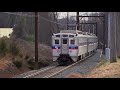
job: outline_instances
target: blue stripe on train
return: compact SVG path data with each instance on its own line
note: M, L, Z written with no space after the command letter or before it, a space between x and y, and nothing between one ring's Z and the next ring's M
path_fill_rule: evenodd
M78 49L78 46L69 46L69 49Z
M52 49L60 49L60 45L54 45L53 44ZM78 49L78 46L72 45L68 47L70 48L68 49ZM79 46L87 45L87 42L83 43L79 43ZM96 42L88 42L88 44L91 44Z

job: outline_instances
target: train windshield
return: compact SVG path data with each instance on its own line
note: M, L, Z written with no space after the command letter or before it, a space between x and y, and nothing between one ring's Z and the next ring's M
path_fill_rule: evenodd
M73 45L75 44L75 40L70 40L70 44Z
M63 37L68 37L68 35L63 35Z
M57 38L55 41L55 44L59 44L59 40Z
M56 37L60 37L60 35L56 35Z
M63 44L67 44L67 39L63 39Z

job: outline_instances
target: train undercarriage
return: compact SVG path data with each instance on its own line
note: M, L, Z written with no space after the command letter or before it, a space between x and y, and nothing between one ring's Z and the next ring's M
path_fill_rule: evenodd
M59 65L62 66L70 65L70 64L74 63L73 59L68 55L70 54L61 54L58 58L57 60ZM92 51L83 55L78 56L77 61L78 61L85 58L85 57L90 56L90 55L95 53L97 51L95 50Z
M69 65L73 63L74 63L72 59L69 55L70 54L61 54L57 60L58 60L58 64L61 65Z

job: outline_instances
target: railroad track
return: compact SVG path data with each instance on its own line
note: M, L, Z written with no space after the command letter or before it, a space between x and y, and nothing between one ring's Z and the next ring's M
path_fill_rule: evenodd
M89 56L84 58L84 59L81 60L68 66L64 67L58 71L44 77L42 78L50 78L60 73L73 66L76 65L76 64L81 62L93 55L93 54Z
M50 78L60 73L73 66L76 65L76 64L81 62L93 55L93 54L89 56L88 56L81 60L68 66L62 66L56 65L58 66L53 66L40 70L35 70L29 73L21 75L22 76L14 77L17 78Z

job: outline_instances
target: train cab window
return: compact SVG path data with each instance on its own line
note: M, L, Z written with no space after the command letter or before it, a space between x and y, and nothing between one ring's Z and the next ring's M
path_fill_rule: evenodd
M69 37L74 37L74 35L69 35Z
M67 39L63 39L63 44L67 44Z
M63 35L63 37L68 37L68 35Z
M60 35L56 35L56 37L60 37Z
M70 40L70 44L72 45L75 44L75 40Z
M55 40L55 44L59 44L59 40Z

